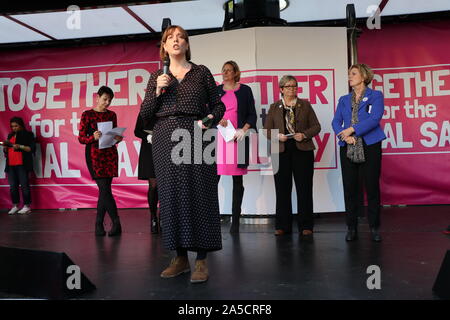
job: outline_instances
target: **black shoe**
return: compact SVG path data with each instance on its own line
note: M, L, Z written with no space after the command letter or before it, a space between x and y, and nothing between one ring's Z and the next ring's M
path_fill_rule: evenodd
M358 237L357 230L355 229L348 229L348 232L347 232L345 240L348 241L353 241L358 239Z
M239 210L235 210L232 214L230 230L229 232L232 233L239 233L240 223L240 207Z
M95 228L95 235L98 236L105 236L106 234L105 230L104 229L103 223L96 223Z
M157 217L153 216L152 215L151 222L151 234L158 234L159 232L159 225Z
M240 227L238 222L234 223L232 223L230 229L230 231L228 232L233 233L239 233L239 227Z
M371 228L371 236L373 241L376 242L381 242L381 240L382 240L378 229L374 228Z
M114 219L112 228L111 229L108 234L108 236L113 237L113 236L117 236L121 235L122 231L120 222L119 218L115 218L117 219Z

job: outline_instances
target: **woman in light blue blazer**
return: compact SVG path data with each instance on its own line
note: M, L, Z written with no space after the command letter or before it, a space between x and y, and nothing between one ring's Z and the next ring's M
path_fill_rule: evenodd
M346 221L348 228L346 240L352 241L357 239L358 213L362 208L362 187L359 181L364 181L368 204L368 219L373 241L378 242L382 240L379 232L380 222L380 192L379 181L381 170L381 141L386 138L380 124L384 111L384 99L382 93L367 87L373 79L373 72L366 64L355 64L349 68L349 85L353 88L352 92L340 98L332 123L332 127L339 140L341 165L344 189L345 204L347 215Z

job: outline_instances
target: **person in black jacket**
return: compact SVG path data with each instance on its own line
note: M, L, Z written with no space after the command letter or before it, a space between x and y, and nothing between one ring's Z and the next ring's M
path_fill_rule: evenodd
M142 139L139 153L138 174L138 180L147 180L149 184L148 193L147 193L150 215L151 213L151 234L159 234L159 221L157 213L158 196L157 189L157 184L152 155L152 132L155 121L144 121L138 113L134 132L135 136Z
M249 140L247 132L250 129L256 129L256 121L257 119L254 99L251 88L245 84L239 83L240 77L240 72L239 67L235 61L226 61L222 68L223 84L218 87L219 94L226 107L225 114L218 124L224 127L228 126L230 121L236 132L233 140L226 142L219 132L218 134L217 145L217 172L220 181L220 175L231 175L233 179L232 220L230 233L239 233L239 222L244 191L243 180L243 175L247 174L247 169L249 162ZM238 148L238 141L243 140L245 144L243 149ZM245 152L244 157L239 156L240 150ZM240 163L239 158L244 158L245 163Z
M33 155L36 149L34 135L31 131L26 130L23 119L19 117L14 117L10 119L11 133L8 135L7 140L2 142L6 159L5 173L7 173L10 190L11 198L13 206L8 213L11 215L16 213L23 214L31 213L31 194L29 182L29 175L33 170ZM19 190L19 186L21 187L24 207L19 210L20 197Z

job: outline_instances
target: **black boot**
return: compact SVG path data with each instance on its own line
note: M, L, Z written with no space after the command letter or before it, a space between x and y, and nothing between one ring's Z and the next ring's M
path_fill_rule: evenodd
M108 234L108 236L113 237L113 236L117 236L121 235L122 231L119 217L117 217L113 219L113 224L111 229Z
M358 239L357 229L355 228L348 228L348 231L346 235L346 241L353 241Z
M104 212L102 213L97 212L96 222L95 227L95 235L98 236L105 236L106 234L104 227L104 217L105 213Z
M149 208L151 216L151 234L158 234L160 230L159 219L158 198L156 179L150 177L149 181L148 198Z
M159 232L159 221L156 211L154 214L152 211L151 216L151 233L154 234L158 234Z
M236 215L233 213L232 217L232 221L229 233L239 233L240 221L239 223L240 215L241 214Z
M232 223L230 229L230 233L239 233L240 220L241 212L241 206L243 198L244 190L244 188L242 184L242 177L241 175L238 179L240 179L240 182L236 181L236 177L232 177L234 178L233 183L233 188L232 211Z
M375 242L381 242L381 240L382 240L380 235L379 230L378 228L371 228L371 232L372 240Z
M100 223L96 222L95 229L95 235L98 236L105 236L106 234L103 224L104 223Z

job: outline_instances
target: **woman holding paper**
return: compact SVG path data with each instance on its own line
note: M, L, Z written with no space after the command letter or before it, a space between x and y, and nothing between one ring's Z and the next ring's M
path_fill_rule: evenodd
M356 64L350 67L348 75L349 79L349 84L353 89L351 93L340 97L332 123L333 129L339 139L341 165L343 181L345 204L347 215L346 221L348 229L345 241L352 241L357 239L358 214L361 208L361 198L360 175L362 174L367 194L368 208L368 219L373 241L378 242L382 240L379 233L380 219L380 193L379 180L381 172L381 141L386 138L380 124L384 111L384 101L383 94L379 91L373 90L367 87L373 79L373 72L366 64Z
M314 151L315 147L312 140L321 130L321 126L311 105L307 100L297 98L298 85L295 77L286 74L279 80L279 86L282 98L271 105L265 123L264 128L268 130L268 137L271 138L273 128L278 130L279 148L279 169L274 175L276 194L276 208L275 235L279 236L292 232L292 203L291 199L292 189L292 177L294 177L297 195L298 225L299 233L304 236L309 236L313 234L313 185L314 163Z
M118 177L118 152L115 144L113 146L105 148L99 148L99 141L102 136L102 132L97 129L101 123L105 127L117 128L117 118L116 113L107 109L110 105L114 95L113 91L109 87L101 86L97 93L96 107L90 110L84 111L81 117L79 133L78 138L79 142L86 145L85 153L86 161L90 174L98 186L99 192L97 207L97 214L95 228L95 232L96 236L104 236L106 233L104 229L104 216L107 211L113 224L107 236L116 236L122 234L121 226L116 204L111 187L113 177ZM122 141L123 137L116 134L114 137L115 143Z
M8 180L10 187L10 193L13 206L8 213L8 214L12 215L16 213L23 214L31 213L30 203L31 205L31 194L29 182L29 175L33 170L33 155L36 149L34 136L33 132L26 130L23 119L19 117L14 117L10 119L10 125L11 131L8 135L7 140L1 143L5 155L6 161L5 171L7 174ZM20 195L19 190L19 184L21 188L23 199L23 208L19 210Z
M144 100L141 106L141 115L144 120L155 119L156 123L153 130L152 147L160 204L160 214L163 242L167 249L176 251L176 256L161 274L161 278L171 278L190 271L188 251L197 252L195 267L190 280L193 284L208 281L209 274L206 262L207 252L222 249L220 213L218 199L216 167L212 155L209 163L203 156L208 150L210 142L202 139L207 139L207 131L203 136L200 127L206 130L205 124L212 125L222 118L225 109L220 99L213 76L207 67L190 62L190 50L188 34L183 28L173 25L165 30L161 39L160 56L163 61L170 60L170 67L153 72L149 80Z
M243 179L243 175L247 175L247 169L249 162L249 136L245 137L247 132L251 128L256 130L256 122L257 118L256 114L254 98L250 87L244 84L239 83L240 77L240 69L236 62L232 61L228 61L223 64L222 71L223 82L218 88L221 99L225 105L226 109L224 116L220 121L219 125L228 129L233 128L236 130L232 140L227 141L219 131L217 139L217 172L220 181L220 175L231 175L233 180L232 221L230 233L239 233L239 220L241 212L241 206L244 192ZM244 148L239 149L245 152L244 160L241 164L238 161L238 141L244 141Z

